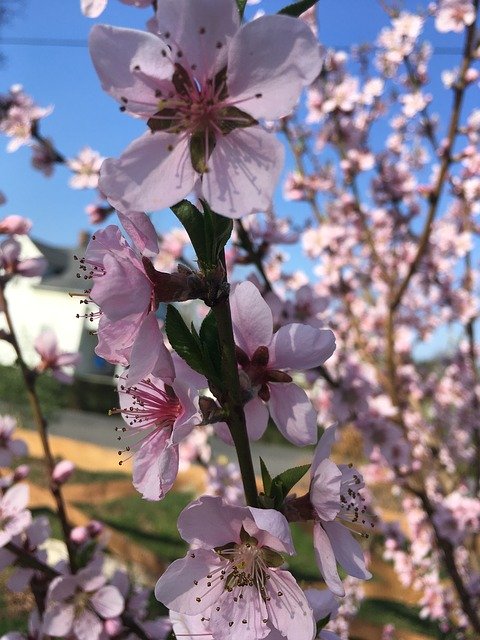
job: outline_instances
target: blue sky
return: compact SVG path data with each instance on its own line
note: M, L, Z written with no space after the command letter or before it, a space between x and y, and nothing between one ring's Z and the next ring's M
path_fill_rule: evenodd
M21 83L40 105L54 105L54 112L41 122L41 130L44 135L51 136L60 151L71 158L85 145L92 146L106 156L117 156L127 144L144 130L145 124L120 113L115 102L101 90L85 45L92 23L99 22L142 29L146 20L151 14L149 9L140 10L125 5L116 0L110 0L107 9L99 19L93 21L81 15L78 0L21 0L21 7L14 18L1 30L0 49L6 57L0 71L0 92L6 92L13 83ZM57 244L75 245L79 229L88 228L84 207L95 199L95 193L88 191L74 191L67 186L70 171L58 165L52 178L47 178L30 168L30 151L25 147L12 154L5 153L6 139L0 140L0 189L8 197L8 204L1 209L1 214L18 213L34 220L34 234L43 240ZM346 46L360 42L374 42L381 27L388 23L384 13L376 0L322 0L319 6L321 41L327 45ZM277 196L278 212L300 220L308 213L305 206L284 202ZM439 88L439 68L452 67L456 59L443 55L434 57L433 82ZM276 0L264 0L259 6L271 13L287 3ZM435 44L446 46L458 44L456 37L441 37L433 33ZM38 40L74 40L71 46L38 45ZM172 220L169 213L154 216L161 228L170 226ZM418 2L406 2L405 6L413 10L418 7ZM37 45L29 45L25 41L34 38Z

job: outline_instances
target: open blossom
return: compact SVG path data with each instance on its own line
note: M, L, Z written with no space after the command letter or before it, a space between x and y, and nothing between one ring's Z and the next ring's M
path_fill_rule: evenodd
M20 439L12 439L13 433L17 425L16 419L9 415L0 416L0 467L9 467L14 457L26 455L28 451L26 443Z
M138 213L130 215L128 231L134 243L131 248L117 226L111 225L95 234L89 244L80 266L93 281L89 297L101 309L98 331L99 342L96 348L96 353L110 362L126 366L130 364L129 376L131 385L150 373L165 378L174 376L169 354L163 342L156 315L158 303L154 284L146 273L141 254L155 255L158 250L158 240L152 224L145 214Z
M291 574L283 568L283 553L293 555L294 549L288 523L278 511L227 505L221 498L204 496L184 509L177 520L181 536L196 547L187 556L172 563L158 581L155 590L156 598L174 611L191 617L208 612L210 630L215 640L261 640L269 635L271 630L277 630L289 640L312 640L315 634L313 615L304 594Z
M11 235L14 234L21 235L28 234L32 226L32 222L28 219L18 215L10 215L0 220L0 234L7 234Z
M80 570L74 575L59 576L52 581L49 587L46 600L46 609L44 617L44 633L57 637L67 637L77 640L97 640L101 637L103 628L103 620L119 616L124 608L124 600L116 586L106 585L106 578L90 565Z
M21 246L19 242L10 236L0 244L0 273L3 271L6 276L12 276L16 274L28 277L32 277L42 275L47 266L47 260L43 257L31 258L22 260L20 257L21 251Z
M439 0L435 24L437 30L443 33L452 31L457 33L463 30L467 26L471 25L474 21L476 16L472 0Z
M31 97L24 93L21 85L13 85L10 90L8 95L4 96L0 96L0 103L5 113L0 115L0 131L4 133L11 138L7 146L7 151L10 152L16 151L20 146L30 143L34 123L52 112L52 107L43 108L36 105Z
M80 0L80 5L82 13L87 17L92 18L96 18L101 15L107 6L108 0ZM124 4L131 5L137 7L144 7L151 6L152 2L151 0L121 0Z
M172 486L178 473L179 463L179 445L202 420L198 408L198 387L207 387L207 382L198 374L193 371L179 358L175 356L176 376L169 384L152 375L133 385L129 385L128 376L122 376L119 380L119 388L120 412L128 426L125 435L133 440L125 450L133 452L134 457L133 470L133 485L148 500L161 500Z
M31 513L26 509L29 499L29 490L27 484L16 484L7 490L0 500L0 547L2 547L10 541L15 536L21 533L31 522Z
M245 406L247 425L251 439L259 439L267 426L268 413L264 403L268 404L270 415L285 438L298 445L313 443L317 441L317 423L316 414L304 390L292 382L291 376L285 371L309 369L322 364L331 356L335 349L335 339L332 331L295 323L283 326L274 335L272 312L253 283L247 281L238 285L231 296L232 319L242 387L250 400Z
M63 352L59 349L56 336L53 330L49 329L45 329L36 339L34 343L34 348L41 357L41 361L37 367L37 371L41 372L50 370L55 378L62 383L69 384L73 383L73 375L64 369L64 367L70 367L77 364L81 358L81 353L67 353Z
M150 130L128 147L119 160L109 159L102 166L99 186L116 209L151 211L173 205L189 194L195 186L214 210L223 215L234 218L268 208L284 160L284 148L278 140L259 125L259 119L271 120L287 115L295 106L303 86L310 84L319 73L321 63L318 45L310 29L303 21L284 16L266 16L241 26L236 1L227 0L163 0L158 5L156 20L160 35L104 26L94 26L90 39L90 52L104 89L122 104L121 109L146 119Z
M69 181L69 185L74 189L95 188L98 186L99 173L101 165L104 159L100 154L89 147L85 147L80 151L76 157L68 160L67 164L74 174Z
M354 539L351 531L342 522L366 523L365 508L362 497L358 492L364 486L361 476L357 470L347 465L336 465L328 458L336 433L336 427L332 426L325 431L317 446L311 468L311 481L309 494L298 499L293 497L285 503L284 509L289 520L314 520L314 544L317 563L328 587L335 595L344 596L345 591L336 566L338 562L349 575L362 579L368 579L372 576L366 568L362 549Z

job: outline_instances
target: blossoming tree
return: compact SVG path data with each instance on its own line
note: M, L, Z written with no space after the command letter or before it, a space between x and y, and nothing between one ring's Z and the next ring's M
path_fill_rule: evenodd
M169 609L169 618L149 618L146 591L133 584L122 570L106 574L98 521L72 528L62 488L74 472L71 462L54 460L36 388L37 377L47 371L65 383L77 356L61 352L52 332L44 332L34 343L41 360L34 369L25 362L9 308L8 287L13 278L38 276L46 266L42 260L22 259L18 235L30 232L30 221L14 215L0 222L0 307L6 323L0 337L15 349L41 439L69 558L52 567L42 546L49 535L48 524L28 511L27 469L20 466L1 477L0 526L0 567L14 566L13 585L30 586L36 599L27 637L14 630L4 639L62 637L82 639L175 637L257 640L348 639L348 621L361 598L359 580L369 580L368 555L355 537L368 538L372 528L403 584L417 590L421 616L432 620L446 639L476 638L480 632L479 604L480 464L478 352L475 335L478 310L478 278L479 110L466 108L469 92L478 91L477 0L442 0L418 13L385 9L389 24L379 34L375 49L359 48L351 55L323 49L316 39L316 0L296 1L276 14L244 19L246 0L122 0L125 4L154 8L145 32L97 24L90 33L90 53L102 86L126 114L145 121L145 132L117 158L106 158L86 147L70 160L40 133L40 122L51 110L39 107L16 85L0 100L0 130L9 137L8 151L29 143L34 167L49 176L57 163L71 170L71 188L98 188L104 203L88 208L92 223L101 224L115 211L123 230L113 223L96 231L78 265L86 287L82 302L98 333L97 354L123 370L118 379L119 408L133 461L133 484L144 500L159 501L172 489L181 463L198 457L208 468L209 490L180 513L177 526L190 551L167 568L156 584L155 597ZM439 33L453 32L464 40L459 67L442 75L452 105L445 123L436 117L433 96L427 93L430 48L420 37L428 20ZM250 442L261 439L270 421L293 446L315 445L311 463L272 476L262 459L260 479L255 477ZM324 589L302 589L286 563L295 552L290 527L293 522L312 523L312 544ZM285 146L296 165L284 183L285 199L305 202L311 214L306 226L277 217L271 200L284 164ZM455 347L432 367L418 362L413 347L448 324L462 333ZM329 458L340 433L354 433L363 447L360 470ZM6 415L0 423L0 463L7 468L26 448L13 438L15 422ZM212 432L235 450L239 467L209 464L205 440ZM183 227L160 238L148 214L169 206ZM291 268L277 245L299 242L311 266L308 274ZM81 0L84 15L99 17L108 0ZM403 519L391 522L382 493L386 485ZM196 320L188 324L182 303L195 300ZM309 473L308 490L301 496L292 490ZM237 264L253 269L246 280L239 282ZM395 638L395 628L387 624L382 638Z

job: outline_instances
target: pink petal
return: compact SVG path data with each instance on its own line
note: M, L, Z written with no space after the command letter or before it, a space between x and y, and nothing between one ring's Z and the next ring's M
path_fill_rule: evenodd
M337 560L346 572L351 576L362 579L370 579L373 575L366 569L363 551L359 543L355 540L351 531L345 526L338 522L326 522L323 525L328 536Z
M186 197L192 190L197 179L197 175L192 167L187 136L181 139L179 135L162 132L148 132L130 144L118 160L108 159L102 165L100 174L99 187L113 206L120 211L153 211L171 206Z
M317 329L310 326L298 323L282 326L273 337L271 347L272 353L269 365L273 368L299 370L310 369L324 363L333 353L335 349L335 338L333 332L327 329Z
M32 258L24 260L18 264L16 269L17 273L26 277L30 277L42 275L46 271L48 264L46 259L42 257L37 258Z
M8 580L7 585L8 589L14 592L21 592L28 588L30 580L34 574L34 570L20 567L16 567L14 572L10 576Z
M128 110L153 115L158 109L158 99L155 95L155 90L161 80L168 79L173 75L173 66L169 56L162 55L162 52L168 52L168 47L160 38L147 32L104 25L95 25L91 31L89 39L89 47L94 66L102 84L102 88L120 102L126 102L122 98L127 98Z
M321 64L320 49L315 37L311 30L303 21L285 16L264 16L243 26L233 38L228 51L228 78L227 82L232 103L242 100L240 108L256 118L277 119L290 113L299 99L302 88L310 84L320 73Z
M245 418L249 440L256 441L260 439L264 433L268 424L269 412L267 407L260 398L255 397L244 406ZM215 433L219 437L227 444L233 446L233 440L226 422L214 424Z
M161 34L172 47L172 54L174 58L181 49L181 54L180 64L184 59L188 65L197 65L195 73L202 84L226 63L226 47L228 39L237 31L239 24L239 14L234 2L222 0L171 0L163 0L158 3L157 22ZM219 49L217 43L221 45Z
M201 549L195 549L184 558L174 561L167 569L157 582L155 589L155 597L169 608L175 611L189 615L196 615L203 612L214 604L224 591L224 581L216 578L208 588L207 583L211 581L205 577L214 573L219 574L221 569L229 564L212 551Z
M126 366L129 364L129 358L134 340L138 331L138 323L135 325L136 317L127 317L115 322L110 321L105 315L100 318L98 333L98 343L95 349L95 353L109 362Z
M92 605L97 613L104 618L112 618L120 615L124 609L124 600L119 591L115 586L107 585L98 590L90 599Z
M336 565L336 558L329 538L319 522L316 522L313 527L314 547L317 564L322 575L329 589L336 595L342 597L346 594L342 582L339 577Z
M258 126L243 129L237 129L227 135L218 137L216 146L208 162L209 171L203 176L202 191L205 198L213 210L227 217L238 218L254 212L267 210L271 205L272 197L283 166L285 151L284 147L277 139L274 134L268 133Z
M312 462L312 476L315 472L315 471L322 461L330 456L331 449L336 439L337 424L334 424L325 429L317 445Z
M212 548L232 542L239 542L239 532L243 521L248 513L245 508L227 505L220 497L208 496L203 496L187 506L181 513L178 519L177 526L182 538L191 544L204 546Z
M135 212L123 213L119 212L118 215L120 222L125 230L140 253L148 257L152 257L158 254L159 248L158 236L154 227L149 217L144 212Z
M334 615L338 609L338 604L334 595L327 589L316 589L312 588L310 589L306 589L304 593L311 608L312 608L315 620L319 621L324 619L329 615Z
M178 446L167 447L167 441L170 433L166 430L148 439L142 444L140 449L135 456L133 468L133 484L146 500L159 500L163 498L175 481L178 471Z
M128 253L119 259L118 255L107 253L102 262L107 274L97 279L91 293L92 300L101 307L103 313L110 319L114 321L136 314L141 315L145 314L150 303L152 284L139 264L132 260ZM134 295L125 295L125 291L131 291Z
M77 640L97 640L99 639L103 629L102 621L92 612L87 609L85 609L78 614L73 623L73 631Z
M270 396L269 407L271 416L280 431L289 441L298 446L302 446L315 443L317 440L317 415L311 404L305 391L293 383L269 383Z
M264 621L267 617L265 604L262 600L258 589L253 586L242 587L236 586L231 592L225 591L217 602L217 606L212 608L210 615L210 626L215 640L250 640L254 638L258 640L265 638L270 633L270 628Z
M87 17L94 18L98 17L104 10L106 8L108 0L81 0L80 3L82 13Z
M244 527L248 533L257 539L260 545L269 547L282 553L295 554L295 550L292 539L289 525L285 517L278 511L271 509L262 509L251 507L248 508L255 524L255 528L250 526L248 520L244 522Z
M170 354L163 341L163 337L158 324L158 321L154 312L150 312L143 321L139 329L133 345L130 357L130 368L128 374L129 385L131 386L137 383L151 374L167 382L171 383L174 379L175 373L172 360Z
M28 504L29 498L29 488L27 484L23 483L19 484L16 484L8 489L0 501L0 513L4 516L13 516L23 511Z
M288 571L280 570L271 570L268 585L268 594L270 598L268 605L269 621L272 626L277 629L289 640L297 640L301 638L305 640L314 640L316 633L316 627L312 611L304 594L294 578Z
M233 293L230 297L231 312L235 339L236 344L242 349L251 357L257 348L262 345L269 346L272 337L273 323L272 313L269 307L262 297L260 292L254 284L248 281L245 281L235 287Z
M55 332L51 329L44 329L40 334L34 341L34 347L37 352L46 360L55 360L58 352L58 347L57 338Z
M315 470L310 487L310 499L319 518L324 521L329 521L334 519L338 514L340 510L340 490L342 475L338 467L330 459L324 459Z
M48 606L44 616L43 627L43 632L54 636L63 637L69 633L72 627L74 616L74 605L68 605L62 602L55 602L52 606Z

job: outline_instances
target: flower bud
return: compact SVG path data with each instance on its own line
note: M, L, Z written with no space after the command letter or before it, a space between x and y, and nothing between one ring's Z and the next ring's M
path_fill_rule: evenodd
M52 473L52 479L55 483L59 484L63 484L69 480L75 470L75 465L71 461L67 460L63 460L56 464L54 469Z
M30 467L26 464L22 464L15 468L13 478L13 483L18 482L23 480L29 475L30 471Z
M82 544L88 540L89 536L87 528L84 526L77 526L72 529L70 533L70 537L71 541L78 545Z

